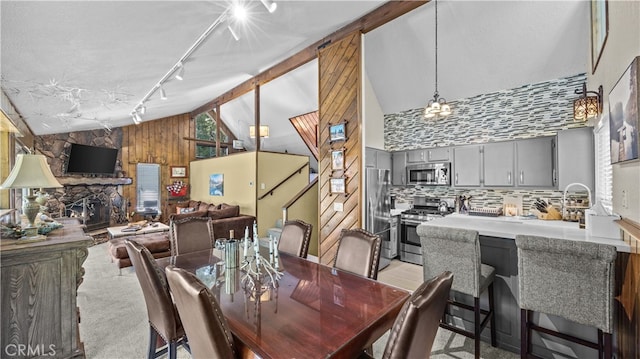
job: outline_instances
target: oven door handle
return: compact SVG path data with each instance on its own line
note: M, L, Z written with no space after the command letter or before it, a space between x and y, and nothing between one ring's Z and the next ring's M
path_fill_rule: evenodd
M423 221L415 220L402 220L402 224L414 225L418 225L424 223Z

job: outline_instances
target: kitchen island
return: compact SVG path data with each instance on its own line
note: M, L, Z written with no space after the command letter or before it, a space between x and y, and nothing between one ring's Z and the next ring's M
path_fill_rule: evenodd
M496 334L498 347L518 353L520 346L520 309L518 303L518 260L515 236L520 234L559 238L568 240L585 241L614 245L620 254L629 254L631 247L622 240L590 236L587 230L578 228L578 224L574 222L552 221L511 217L486 217L453 214L420 224L416 230L420 235L422 226L439 226L475 230L479 231L482 262L494 267L496 271L494 287L496 326ZM586 358L595 357L596 353L591 349L572 343L566 342L546 335L542 341L539 335L533 334L533 352L544 358L552 358L560 354L572 358ZM597 333L596 329L568 321L562 318L543 314L535 314L534 319L542 325L592 341L597 341ZM450 312L456 317L455 323L464 325L467 330L472 330L473 313L453 307ZM452 295L456 300L469 304L473 304L473 298L456 293ZM616 297L621 289L619 285L620 265L616 262ZM483 309L488 307L486 294L481 299ZM482 340L489 341L488 331L483 331ZM619 312L617 301L615 311Z

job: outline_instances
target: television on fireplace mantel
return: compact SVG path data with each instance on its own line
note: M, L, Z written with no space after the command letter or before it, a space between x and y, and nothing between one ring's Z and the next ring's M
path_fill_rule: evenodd
M118 149L85 145L72 143L69 152L66 170L66 174L114 174L115 170L118 152Z

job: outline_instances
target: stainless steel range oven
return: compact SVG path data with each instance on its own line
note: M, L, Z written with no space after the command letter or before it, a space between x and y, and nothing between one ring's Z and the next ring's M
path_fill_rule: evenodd
M422 259L420 239L417 233L417 226L424 222L439 218L446 214L450 213L450 208L447 203L435 198L415 197L414 199L413 208L401 214L400 243L400 259L407 262L422 265Z

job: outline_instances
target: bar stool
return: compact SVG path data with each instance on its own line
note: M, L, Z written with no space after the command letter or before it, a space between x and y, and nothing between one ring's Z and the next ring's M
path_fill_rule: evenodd
M613 322L614 264L617 253L615 246L594 243L524 235L517 235L516 240L518 255L519 287L519 305L521 309L521 358L534 357L531 353L531 331L534 330L598 350L599 358L612 358L612 338ZM598 344L536 325L532 321L533 312L537 312L555 315L580 324L596 327L598 331Z
M480 334L490 321L491 346L496 346L496 328L494 310L493 282L495 275L495 268L481 263L481 257L478 231L472 230L442 227L427 225L418 225L417 232L421 239L421 247L425 280L433 277L444 271L452 272L454 276L451 290L474 297L474 306L472 306L450 299L447 304L474 312L474 331L470 332L446 322L444 315L439 327L441 327L470 338L474 340L475 358L480 358ZM486 289L488 293L489 307L486 311L480 308L480 296ZM481 314L485 316L481 322Z

